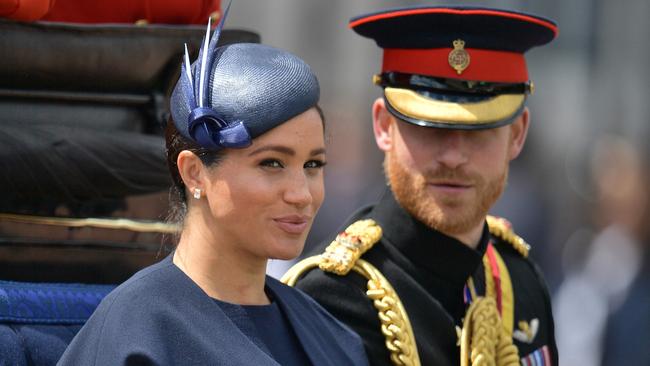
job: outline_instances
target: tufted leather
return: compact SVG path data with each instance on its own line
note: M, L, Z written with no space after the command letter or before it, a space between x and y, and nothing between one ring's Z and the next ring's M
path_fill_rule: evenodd
M0 281L0 365L54 365L58 360L69 343L106 294L115 287L111 285L93 285L38 283Z

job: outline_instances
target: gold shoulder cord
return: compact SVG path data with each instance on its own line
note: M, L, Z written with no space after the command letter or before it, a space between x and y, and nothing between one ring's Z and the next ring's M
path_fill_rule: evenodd
M352 224L329 245L323 254L306 258L292 267L282 278L282 282L293 287L300 277L312 269L318 267L324 271L344 276L352 270L368 280L366 295L372 300L380 318L382 333L393 364L398 365L421 366L416 341L410 321L402 303L394 289L377 268L359 257L381 239L382 230L373 220L361 220ZM461 366L520 366L520 361L518 351L497 309L494 291L494 284L488 280L486 287L488 293L486 297L477 297L467 309L460 337L461 355ZM509 223L504 219L488 216L487 220L491 234L509 243L524 257L528 254L529 246L511 230ZM508 286L510 299L513 299L511 286ZM490 273L486 273L486 277L492 279Z
M372 220L361 220L352 224L331 243L323 254L306 258L292 267L282 278L282 282L290 286L294 286L298 279L305 273L318 266L321 270L343 276L347 274L352 270L368 280L366 295L371 299L380 319L382 333L385 337L385 344L389 351L392 363L401 366L421 366L413 331L405 309L399 297L389 282L378 269L368 262L359 257L380 240L382 233L381 228Z
M530 250L530 245L526 243L524 239L519 236L513 231L512 226L509 221L503 218L488 215L486 218L489 228L491 234L509 244L525 258L527 258Z
M498 252L494 249L495 254L501 274L502 299L503 315L499 314L496 302L496 293L492 270L486 255L483 259L485 269L486 285L486 297L475 297L464 317L460 343L461 347L461 366L495 365L500 366L520 366L520 359L517 347L512 342L512 328L514 308L514 295L508 270ZM513 232L511 224L505 219L492 216L487 216L487 222L491 234L509 244L524 257L527 257L530 247L524 240Z

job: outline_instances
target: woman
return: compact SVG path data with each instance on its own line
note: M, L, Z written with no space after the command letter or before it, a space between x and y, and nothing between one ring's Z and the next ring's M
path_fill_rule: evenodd
M322 117L317 106L319 87L315 76L303 61L284 51L256 44L238 44L216 48L221 23L209 44L204 46L195 64L190 68L187 52L180 79L171 97L172 122L167 128L168 161L175 187L186 213L177 248L170 257L139 272L106 297L63 355L60 365L279 365L366 365L367 361L359 338L304 294L264 275L268 258L291 259L300 253L313 219L324 198L323 177L325 154Z

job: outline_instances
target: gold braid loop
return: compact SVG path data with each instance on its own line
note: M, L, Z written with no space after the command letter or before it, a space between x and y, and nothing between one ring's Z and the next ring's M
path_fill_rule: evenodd
M469 307L465 317L461 334L461 366L520 366L519 356L517 347L512 343L512 339L506 333L501 323L501 319L494 299L490 297L477 297Z
M392 364L402 366L421 366L415 338L408 316L398 295L388 281L376 267L359 257L381 239L382 234L381 227L372 220L361 220L352 224L331 243L323 254L307 258L293 266L282 278L282 282L293 287L299 278L305 273L317 267L326 272L344 275L353 270L368 280L366 294L373 302L381 323L381 331L385 338L385 344L390 353ZM520 366L520 360L518 350L504 327L496 305L494 281L488 263L483 263L486 267L486 297L477 297L468 308L460 334L461 356L461 366ZM491 234L513 246L522 256L526 257L530 248L526 242L513 232L510 224L504 219L488 216L487 221Z
M381 331L385 338L385 344L390 353L391 362L397 366L421 366L420 360L412 327L405 309L398 295L388 281L375 266L359 258L351 269L368 280L366 295L373 301L373 305L377 310L381 325ZM304 259L295 265L282 277L281 281L290 286L294 286L299 278L308 271L319 266L322 262L322 256L317 255Z
M382 233L382 228L373 220L367 219L357 221L352 224L343 232L338 235L334 241L332 241L321 256L322 260L319 265L321 270L341 275L346 275L352 268L360 257L377 242L381 239Z
M307 258L296 264L282 277L281 282L293 287L301 276L314 268L318 267L323 271L343 276L352 270L367 279L367 289L366 294L377 311L381 326L381 331L385 338L385 345L389 351L391 362L397 366L420 366L421 364L412 327L405 309L398 295L389 282L376 267L359 257L381 239L382 232L381 227L372 220L361 220L352 224L331 243L323 254Z
M366 295L373 301L373 306L377 309L379 318L381 323L381 331L385 338L385 344L390 353L391 360L394 365L405 366L419 366L420 362L415 341L415 337L408 317L401 301L395 291L387 280L380 272L377 268L362 259L358 259L353 270L368 279Z

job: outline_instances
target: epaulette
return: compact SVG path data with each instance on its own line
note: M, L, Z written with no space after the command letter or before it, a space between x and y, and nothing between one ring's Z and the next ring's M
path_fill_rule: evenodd
M349 226L332 241L321 255L321 259L319 266L321 270L341 275L345 275L352 269L359 258L376 243L382 238L382 229L374 220L370 219L356 221Z
M321 270L343 276L353 270L367 280L366 295L377 311L381 326L381 331L385 339L385 345L390 354L390 358L393 365L404 365L421 366L413 329L403 304L397 293L390 283L378 269L360 257L382 238L382 229L374 220L366 219L357 221L350 225L331 242L324 253L306 258L296 264L282 277L281 281L290 286L295 286L298 279L307 272L318 266Z
M530 250L530 245L526 243L524 239L519 236L513 231L511 223L506 219L499 217L488 215L486 219L488 224L489 230L491 234L509 244L524 257L527 257Z
M421 366L413 329L403 304L397 293L390 283L377 268L360 257L382 238L382 229L374 220L366 219L355 222L335 238L321 255L315 255L302 260L287 271L280 281L290 286L295 286L299 278L312 269L318 266L321 270L343 276L353 270L367 280L367 285L366 295L377 311L381 326L381 331L385 339L385 345L390 354L390 358L393 365L404 365Z

